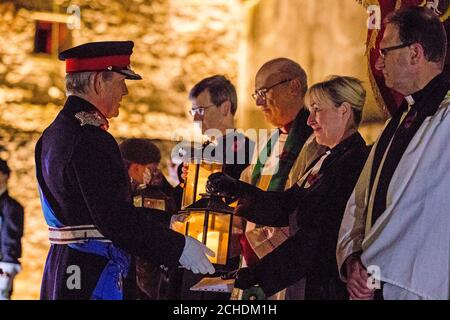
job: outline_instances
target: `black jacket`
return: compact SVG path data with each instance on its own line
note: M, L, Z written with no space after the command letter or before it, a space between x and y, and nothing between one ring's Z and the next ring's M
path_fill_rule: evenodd
M22 250L21 243L21 239L23 235L24 223L24 209L17 201L10 197L6 190L0 197L0 261L5 262L19 264L19 259L21 256Z
M256 223L269 226L288 226L289 214L295 214L297 223L298 231L272 252L260 260L251 270L253 274L265 292L269 296L295 283L301 279L306 277L305 299L345 299L347 296L345 287L339 278L335 253L339 229L346 204L353 190L368 155L368 151L361 136L356 133L332 149L330 154L323 163L315 181L308 189L297 184L284 192L264 192L256 188L242 198L237 208L237 213Z

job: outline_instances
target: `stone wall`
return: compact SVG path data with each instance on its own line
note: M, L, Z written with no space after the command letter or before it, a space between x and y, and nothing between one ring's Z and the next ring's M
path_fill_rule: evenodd
M239 97L246 110L240 113L244 120L242 124L244 127L259 126L264 126L264 121L262 115L254 105L249 93L254 90L254 76L261 65L268 60L279 57L288 57L300 63L308 74L309 85L322 80L327 76L333 74L354 76L363 80L368 91L368 98L363 117L363 122L378 122L384 118L375 103L368 78L365 51L367 28L366 24L367 16L366 10L354 0L322 0L318 1L302 0L259 0L247 2L246 15L245 43L240 74L246 76L239 81L241 95ZM364 131L372 131L369 127ZM373 133L366 136L371 138Z
M9 184L11 194L25 206L25 235L23 239L23 272L19 275L15 284L14 299L35 299L39 297L40 283L48 247L47 230L41 211L36 186L34 160L34 146L43 129L53 120L64 101L64 64L55 57L33 53L35 26L34 13L41 12L64 14L70 4L77 4L81 10L81 28L72 32L72 45L93 41L129 39L135 42L132 67L143 76L144 81L128 81L129 95L124 98L119 117L112 120L110 132L119 140L130 137L145 137L154 139L163 152L163 167L174 143L170 140L177 129L190 128L191 122L186 113L189 103L187 97L188 91L198 80L216 73L225 74L233 80L237 80L238 46L242 25L241 2L237 0L206 0L202 1L168 0L131 0L127 1L107 0L50 1L30 0L0 1L0 108L0 156L7 159L13 171Z

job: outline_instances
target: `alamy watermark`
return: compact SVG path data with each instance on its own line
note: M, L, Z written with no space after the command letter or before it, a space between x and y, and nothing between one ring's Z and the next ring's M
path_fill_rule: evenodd
M367 288L371 290L374 290L381 289L381 271L380 267L375 265L370 265L367 269L369 276L367 280Z
M370 31L375 29L380 30L381 28L381 7L378 5L371 5L367 7L367 12L369 15L367 22L367 27Z
M66 281L66 285L69 290L80 290L81 288L81 270L79 266L77 265L69 265L66 270L66 274L70 274Z
M71 30L78 29L82 28L81 27L81 10L79 6L77 5L70 5L67 9L66 11L69 16L67 22L67 28Z

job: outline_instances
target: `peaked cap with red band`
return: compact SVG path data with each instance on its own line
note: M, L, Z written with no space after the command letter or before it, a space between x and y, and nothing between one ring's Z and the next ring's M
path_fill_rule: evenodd
M66 62L66 73L105 71L114 71L124 75L126 79L135 80L139 80L143 78L140 75L134 72L130 67L130 58L134 44L132 41L105 41L103 42L92 42L77 46L64 51L59 54L59 59Z

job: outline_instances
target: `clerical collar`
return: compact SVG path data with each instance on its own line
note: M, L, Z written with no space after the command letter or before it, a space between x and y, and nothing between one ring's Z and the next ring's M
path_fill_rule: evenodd
M415 101L412 95L408 95L410 96L406 96L405 99L409 106L410 106L414 105Z
M406 97L405 98L405 99L410 106L414 105L417 103L422 104L427 101L423 101L422 102L423 98L429 97L430 94L439 86L444 82L448 80L447 79L443 73L441 73L436 76L422 89Z
M294 121L291 121L291 122L287 124L280 128L279 129L282 134L287 134L289 133L291 128L292 128Z

